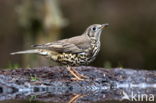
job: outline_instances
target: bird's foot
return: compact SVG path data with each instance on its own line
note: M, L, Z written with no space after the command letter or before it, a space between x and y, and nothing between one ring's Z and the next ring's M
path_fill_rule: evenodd
M90 77L79 74L79 78L80 77L84 79L88 79Z
M77 75L73 78L70 79L77 81L75 80L79 81L82 81L89 78L89 77L82 75L79 74Z
M84 81L86 79L80 78L73 77L72 79L71 77L71 80L76 81Z
M75 70L71 67L67 67L67 70L75 77L71 79L74 80L78 80L82 81L86 79L88 79L88 77L80 74Z

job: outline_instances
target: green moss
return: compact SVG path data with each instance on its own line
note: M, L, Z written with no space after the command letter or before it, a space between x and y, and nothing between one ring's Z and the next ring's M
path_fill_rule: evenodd
M36 75L34 76L30 76L30 79L31 81L35 81L39 80L37 76Z
M19 64L15 64L9 63L7 67L5 68L13 70L16 69L20 68L20 65Z

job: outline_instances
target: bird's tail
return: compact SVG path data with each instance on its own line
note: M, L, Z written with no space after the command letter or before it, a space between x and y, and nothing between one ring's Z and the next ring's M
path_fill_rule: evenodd
M16 52L10 53L11 55L22 54L28 54L35 53L39 53L39 50L37 49L33 49L31 50L20 51Z

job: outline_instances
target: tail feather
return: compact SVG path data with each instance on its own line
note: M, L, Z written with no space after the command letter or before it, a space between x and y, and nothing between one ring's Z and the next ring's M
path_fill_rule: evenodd
M39 50L37 49L33 49L31 50L20 51L16 52L10 53L11 55L22 54L26 54L35 53L39 53Z

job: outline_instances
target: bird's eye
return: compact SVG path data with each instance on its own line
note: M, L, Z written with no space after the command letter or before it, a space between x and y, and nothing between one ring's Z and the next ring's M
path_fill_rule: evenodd
M93 27L92 30L95 31L96 31L96 27Z

